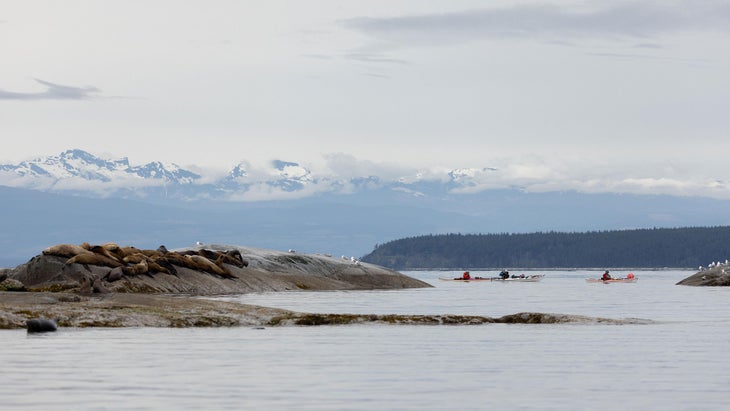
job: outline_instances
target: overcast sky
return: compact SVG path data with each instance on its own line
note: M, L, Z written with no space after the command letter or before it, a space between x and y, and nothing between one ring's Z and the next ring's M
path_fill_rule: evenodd
M270 1L5 1L0 4L0 163L13 163L78 147L103 157L128 157L133 165L155 160L229 170L242 159L256 164L276 158L312 166L358 162L356 167L496 167L503 171L500 180L509 185L510 178L535 190L575 188L587 191L665 192L730 197L730 1L468 1L464 0Z

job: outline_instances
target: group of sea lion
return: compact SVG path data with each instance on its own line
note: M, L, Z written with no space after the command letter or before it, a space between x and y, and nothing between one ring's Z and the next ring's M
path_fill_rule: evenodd
M114 243L107 243L100 245L92 245L86 242L79 245L69 244L58 244L44 249L42 254L67 257L66 265L76 264L103 266L113 268L104 278L109 281L116 281L125 275L132 276L145 274L150 276L155 273L162 273L177 275L176 266L218 275L224 278L236 278L225 265L229 264L241 268L248 265L238 250L218 251L203 249L198 250L170 251L163 245L156 250L140 249L131 246L121 247Z

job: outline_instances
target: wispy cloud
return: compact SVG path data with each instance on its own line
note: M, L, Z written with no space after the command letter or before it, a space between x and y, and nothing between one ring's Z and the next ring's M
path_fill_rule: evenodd
M350 53L338 54L334 55L318 54L303 54L302 56L307 58L321 60L332 60L339 59L356 61L362 63L389 64L406 65L410 64L408 61L401 59L391 57L385 54L375 53L352 52Z
M347 28L361 32L393 46L416 46L460 43L487 38L538 38L545 40L580 37L647 38L657 35L685 31L730 31L730 3L716 0L683 0L670 2L660 1L611 3L607 6L600 5L595 7L535 4L496 9L477 9L449 13L410 15L383 18L361 17L344 20L340 22Z
M345 55L345 58L362 62L373 63L379 63L402 64L410 64L406 61L401 59L392 58L380 54L364 53L350 53Z
M38 79L34 80L47 88L43 91L37 92L16 92L0 89L0 100L84 100L94 98L96 93L100 91L98 88L91 86L81 87L77 87L57 84Z
M363 76L365 76L380 79L388 79L392 78L390 76L378 73L363 73Z

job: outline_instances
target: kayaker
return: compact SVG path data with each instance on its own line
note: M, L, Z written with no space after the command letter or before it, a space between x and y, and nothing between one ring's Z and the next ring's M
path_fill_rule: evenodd
M606 270L602 276L602 280L605 281L612 279L609 273L609 270Z
M504 280L509 278L509 272L505 269L504 268L500 274L499 273L500 278Z
M470 277L470 273L467 271L465 271L462 276L462 279L464 280L468 280L472 277Z

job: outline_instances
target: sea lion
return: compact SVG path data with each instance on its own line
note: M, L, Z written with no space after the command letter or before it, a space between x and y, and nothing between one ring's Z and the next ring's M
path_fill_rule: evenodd
M167 254L169 252L167 248L163 245L160 245L156 250L162 254Z
M106 275L105 279L109 282L114 282L119 280L123 277L124 273L122 268L121 266L119 267L114 268Z
M234 278L234 276L226 269L218 265L203 256L197 255L189 255L184 258L191 259L198 268L200 270L219 275L226 278Z
M236 276L232 274L228 268L223 265L224 263L224 257L229 257L222 253L219 257L214 263L219 267L226 273L225 278L237 278Z
M135 247L131 246L126 246L124 247L120 247L120 254L122 255L122 259L127 256L131 254L141 253L141 250Z
M186 258L182 254L175 252L171 252L157 259L158 263L160 263L163 261L169 264L173 264L182 267L189 268L194 270L198 269L197 265L192 261Z
M125 263L137 264L143 261L146 261L148 265L148 271L151 273L156 272L160 272L168 274L177 273L173 266L160 258L149 257L142 253L136 253L128 256L124 258Z
M140 252L148 257L155 258L161 257L164 254L157 250L145 249L141 250L140 251Z
M142 261L136 264L129 266L122 266L122 270L125 275L130 276L145 274L149 274L149 266L146 260L142 260Z
M148 259L148 257L140 252L132 254L130 254L126 255L122 260L124 262L128 264L136 264Z
M238 259L231 255L226 252L210 250L206 249L201 249L197 251L199 255L203 256L212 261L220 261L224 263L236 266L240 268L244 267L244 264L242 258Z
M172 274L172 273L167 267L160 264L155 260L150 258L147 262L149 269L149 273L158 272L168 274ZM175 269L175 274L177 274L176 270Z
M108 242L101 245L103 247L108 250L108 251L113 252L120 250L122 248L117 244L112 242Z
M118 256L114 254L106 248L103 246L99 245L95 245L91 247L90 251L91 251L99 255L102 255L112 260L120 262Z
M237 260L239 260L242 265L239 267L246 267L248 266L248 262L243 258L241 253L240 250L236 249L233 249L226 251L226 254Z
M72 244L58 244L46 248L42 252L43 255L50 255L66 257L70 258L79 254L86 253L90 253L92 252L80 246Z
M120 260L120 261L124 258L126 254L123 248L118 245L118 244L110 242L111 243L106 243L101 246L106 250L118 260Z
M115 259L110 258L104 255L91 252L89 253L84 253L76 255L68 259L65 264L70 265L75 263L102 266L111 267L113 268L122 266L122 263Z

